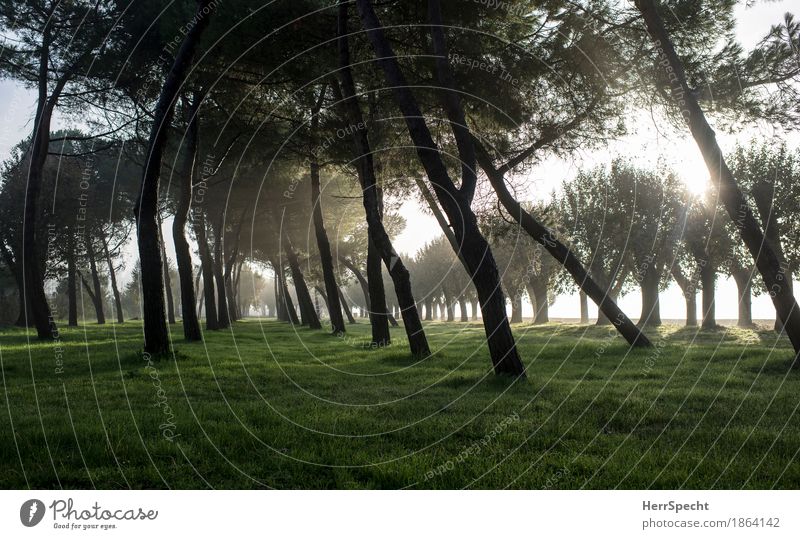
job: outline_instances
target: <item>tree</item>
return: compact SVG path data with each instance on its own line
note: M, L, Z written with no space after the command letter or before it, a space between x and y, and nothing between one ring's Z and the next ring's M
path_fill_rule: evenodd
M23 261L21 270L25 301L25 311L30 310L39 340L53 340L55 332L55 323L52 319L45 292L44 271L40 264L27 262L38 260L46 243L45 238L37 234L38 205L42 190L43 172L51 142L50 129L53 114L60 100L69 96L69 88L81 84L90 85L90 81L105 75L97 65L101 66L117 53L124 32L111 32L119 21L118 3L52 2L38 0L21 3L8 0L0 2L0 26L6 35L13 37L6 41L0 67L6 75L19 80L37 90L37 103L30 148L24 204L21 252Z
M167 353L169 346L169 335L165 317L163 292L164 284L162 273L163 267L159 238L158 209L158 191L163 153L177 98L190 68L200 38L208 23L213 0L199 1L193 24L186 34L163 84L154 115L148 143L148 148L139 197L134 212L137 222L137 232L141 270L144 323L145 351L153 356Z
M505 312L505 302L495 261L488 243L479 230L477 219L471 207L476 181L474 153L468 129L463 121L463 111L460 115L457 94L450 91L445 92L443 107L447 113L454 135L459 141L459 158L463 164L460 188L455 186L432 137L426 121L400 67L395 53L369 0L357 0L357 6L361 20L387 82L392 88L396 102L402 113L417 153L439 202L449 219L460 247L460 252L477 290L483 313L484 324L492 362L496 373L524 377L524 369ZM441 58L447 58L438 12L438 2L433 0L428 4L431 8L431 30L435 48L434 53ZM440 80L444 79L447 88L446 62L437 61L436 65Z
M347 26L348 16L348 9L346 1L340 0L339 5L338 34L339 56L339 73L344 109L352 127L353 141L357 155L359 179L363 190L362 195L368 228L370 250L374 250L372 255L368 255L368 268L372 267L371 282L382 281L382 273L379 268L378 256L382 260L392 278L399 303L411 354L418 357L427 357L430 351L413 296L409 273L398 253L395 250L382 222L383 213L382 194L376 178L374 161L366 129L364 120L356 98L355 82L351 73ZM372 316L376 317L375 297L371 297ZM385 311L385 299L379 309Z
M647 29L655 44L657 53L666 63L674 83L668 91L681 113L707 165L712 181L726 210L738 229L763 279L775 307L778 319L782 322L787 335L792 343L796 356L800 353L800 311L791 289L786 283L790 281L773 246L767 241L761 226L756 219L733 174L727 164L716 140L715 134L708 122L687 79L683 64L677 54L669 34L652 0L635 0L636 6L643 16ZM794 360L793 366L800 369L800 361Z
M765 238L786 274L785 287L793 292L793 278L800 267L800 191L800 162L795 151L791 151L784 143L761 142L752 141L745 146L739 145L731 152L730 163L731 172L740 184L744 193L753 204L764 229ZM740 322L748 326L749 303L749 294L752 289L753 268L751 263L743 262L744 256L731 257L738 265L730 270L737 283L742 301L740 305ZM783 329L779 317L775 325L776 332Z

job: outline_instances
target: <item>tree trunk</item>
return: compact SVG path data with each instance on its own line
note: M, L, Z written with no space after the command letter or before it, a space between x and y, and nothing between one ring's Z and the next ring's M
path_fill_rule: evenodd
M337 286L338 296L340 300L340 304L342 308L343 314L347 317L349 324L355 324L356 322L354 318L350 307L341 289Z
M331 248L325 227L323 215L319 165L315 156L312 156L310 163L311 193L312 215L316 240L319 254L326 294L329 299L327 304L333 334L339 335L345 333L346 329L342 313L343 308L340 301L338 285L336 281ZM318 103L312 112L311 127L312 131L315 137L319 124L319 112L328 86L323 86Z
M145 351L150 354L159 355L167 353L169 349L169 333L165 318L164 299L163 262L159 245L158 206L158 192L162 157L178 94L184 82L201 35L208 25L211 0L205 0L198 5L194 18L195 24L188 29L164 83L154 112L139 198L134 210L137 222L138 242L141 270L144 323Z
M454 313L454 303L452 299L453 298L449 298L446 303L447 318L447 322L453 322L455 318Z
M381 259L373 240L374 232L368 228L369 241L367 259L367 280L369 295L368 309L372 328L372 342L377 346L385 346L390 344L391 340L382 271Z
M109 271L110 282L112 291L117 319L118 324L124 324L124 315L122 309L122 304L116 276L116 271L114 267L113 261L108 248L108 244L105 238L101 238L103 243L104 256L105 256Z
M223 329L230 327L230 316L228 308L227 297L224 274L223 232L224 226L223 217L221 214L217 221L212 221L212 229L214 236L214 251L212 261L213 272L216 292L218 328Z
M467 304L465 299L462 295L458 300L460 313L460 322L467 322L469 321L467 309Z
M716 268L706 259L706 263L700 265L700 278L702 289L702 329L712 329L717 327L715 315L715 296L716 274Z
M471 316L472 321L478 321L478 302L474 300L470 302L472 311Z
M279 313L283 314L283 321L289 322L293 325L298 325L300 324L294 304L286 282L285 273L283 266L272 261L272 265L276 272L276 276L278 287L278 305Z
M52 94L48 97L48 86L50 63L50 49L52 26L48 24L42 34L42 46L39 53L38 98L31 145L25 196L22 229L22 246L21 253L17 260L21 264L20 276L22 284L20 303L21 313L17 323L24 321L26 325L31 321L35 324L38 340L54 340L58 332L48 304L45 290L43 269L38 262L41 258L41 249L47 250L48 240L39 237L38 223L39 215L38 207L44 170L50 143L50 127L53 112L60 94L68 80L66 75L62 76Z
M284 239L283 244L292 276L300 309L302 324L307 326L311 329L323 329L318 317L306 283L299 264L298 257L293 248L288 236L284 230Z
M731 273L737 286L738 298L738 316L737 327L750 328L754 326L752 318L752 284L751 277L752 271L749 269L740 269Z
M78 323L77 302L77 276L75 246L75 240L73 232L70 229L67 236L67 286L68 308L68 326L73 327L77 327Z
M187 341L202 341L202 334L195 306L196 301L193 280L193 268L190 251L190 247L186 235L186 227L192 199L194 178L199 144L199 120L197 116L201 101L201 97L195 93L192 100L188 105L187 152L187 161L183 173L178 175L179 179L179 192L172 230L181 297L182 322L184 337Z
M531 286L534 296L535 304L534 319L533 323L538 325L549 323L549 305L548 292L546 283L538 279L532 279Z
M423 301L425 313L425 321L429 321L433 320L433 315L432 311L433 307L433 302L430 297L426 297L424 301Z
M517 294L511 297L511 308L512 312L511 317L511 323L522 323L523 319L522 312L522 295Z
M505 311L505 300L500 283L498 270L489 246L479 229L475 215L470 206L474 185L474 167L467 164L467 149L462 147L463 138L456 134L460 154L464 157L462 189L456 188L449 176L435 143L425 122L424 117L410 90L393 51L369 0L357 0L357 7L368 37L386 77L395 94L395 99L402 112L419 158L439 200L453 227L456 238L460 246L464 264L472 278L482 307L485 331L495 372L524 376L524 368L518 354ZM340 35L347 31L341 27L342 12L346 17L346 7L340 2ZM340 38L340 45L347 41Z
M28 327L27 313L32 312L31 306L26 306L25 300L27 296L24 289L24 280L21 268L16 262L13 254L9 247L7 247L3 241L0 241L0 251L6 264L13 275L17 286L18 292L19 311L18 316L14 325L18 327Z
M101 325L105 324L104 305L104 296L102 292L96 260L96 255L91 235L88 231L85 237L87 256L89 262L92 281L93 293L92 297L96 313L97 323Z
M216 330L220 329L217 314L217 309L215 296L213 263L207 237L204 211L200 208L195 208L192 214L193 227L198 248L198 252L201 263L201 269L203 284L203 296L206 315L206 330Z
M598 316L597 320L595 324L597 326L602 326L611 325L612 323L605 311L598 311ZM616 305L616 297L609 292L607 295L607 298Z
M582 289L579 293L580 305L580 324L589 324L588 297L586 293Z
M410 351L414 357L428 356L430 351L413 296L409 272L395 250L382 222L383 207L382 194L378 186L370 144L366 127L362 129L352 129L352 135L358 155L359 178L362 186L362 196L370 239L370 246L374 248L386 267L392 280L400 307ZM352 125L359 126L365 125L356 97L355 86L350 69L350 61L347 24L347 4L340 1L338 35L340 70L343 94L346 100L343 104ZM377 310L373 301L373 313Z
M772 246L767 242L759 224L756 220L748 203L726 163L713 131L687 82L682 63L675 51L669 35L652 0L635 0L635 4L643 16L649 33L660 49L660 54L671 68L677 84L672 87L672 94L703 156L712 180L731 219L738 229L744 242L754 259L775 307L777 318L782 321L795 352L794 368L800 369L800 311L787 280L791 285L791 275L787 277L786 272Z
M158 219L158 229L159 241L161 253L164 285L166 297L166 303L168 322L169 324L173 324L176 322L175 315L173 294L171 284L171 277L169 271L169 265L162 230L162 220L159 212Z
M642 307L638 325L642 327L647 326L660 326L662 323L660 315L659 287L660 285L660 272L655 269L650 269L644 273L641 283L641 291Z
M673 265L672 272L673 277L680 288L684 297L686 305L686 326L691 327L698 326L697 315L696 286L692 279L686 277L676 265Z

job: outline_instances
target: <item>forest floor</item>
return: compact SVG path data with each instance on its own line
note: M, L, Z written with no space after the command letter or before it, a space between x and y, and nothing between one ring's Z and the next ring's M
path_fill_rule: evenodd
M154 362L141 355L141 323L63 328L59 344L29 343L25 330L0 329L0 362L3 390L0 401L0 488L559 488L800 488L800 372L789 370L792 354L787 340L770 331L729 328L699 332L671 325L649 330L654 349L632 351L608 328L555 323L544 326L515 325L515 332L528 373L526 381L493 375L480 324L427 322L426 331L435 353L424 361L413 360L406 351L403 328L391 330L397 344L378 350L368 348L369 323L350 324L347 337L337 337L272 321L247 320L235 324L232 331L206 332L206 343L184 344L180 325L173 326L175 357Z

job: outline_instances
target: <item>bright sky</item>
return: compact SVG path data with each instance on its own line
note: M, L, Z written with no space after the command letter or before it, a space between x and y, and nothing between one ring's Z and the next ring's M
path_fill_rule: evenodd
M569 161L549 160L533 171L524 182L528 198L545 195L558 186L563 179L573 177L579 167L609 161L612 154L649 156L654 160L661 154L671 161L684 180L697 191L704 189L708 182L708 175L698 150L691 139L667 139L656 129L653 123L644 118L636 133L612 144L610 150L582 154ZM35 111L35 94L11 81L0 81L0 159L6 159L12 146L30 133L32 117ZM780 22L785 11L798 11L795 2L784 0L775 2L760 2L750 9L739 6L737 34L743 45L748 48L764 35L771 25ZM422 213L413 201L406 201L399 210L407 221L407 229L394 240L398 251L413 254L420 247L440 233L438 225L434 219ZM717 295L717 318L722 319L737 317L736 288L731 279L719 281ZM685 313L683 297L674 283L661 297L662 318L683 318ZM578 312L578 297L563 296L558 298L551 310L552 317L576 317ZM769 319L774 317L774 311L768 297L761 296L753 299L753 314L755 319ZM620 300L620 306L633 317L637 317L640 309L639 293L632 293ZM723 148L733 145L731 137L717 133ZM752 134L771 136L773 131L766 129L746 135L748 139ZM791 142L797 146L799 138L792 135ZM590 303L590 313L593 317L597 312ZM53 129L60 128L57 117ZM165 227L165 234L169 234L169 229Z

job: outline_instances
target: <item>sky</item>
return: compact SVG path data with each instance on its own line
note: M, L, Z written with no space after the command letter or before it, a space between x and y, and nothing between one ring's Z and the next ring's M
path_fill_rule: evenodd
M573 177L581 167L608 162L613 155L643 156L654 161L659 155L668 158L684 181L696 191L702 191L708 185L708 174L699 152L692 139L674 137L667 139L647 116L643 116L634 133L610 144L608 149L579 154L568 160L549 158L517 182L523 189L521 198L533 199L546 196L564 180ZM12 81L0 79L0 161L8 158L12 147L20 140L29 135L35 110L35 93ZM784 13L798 10L794 1L783 0L775 2L759 2L752 8L737 7L737 36L746 49L758 41L768 30L771 25L780 22ZM407 200L400 203L399 212L407 221L406 229L395 239L395 247L399 252L413 254L426 243L440 234L440 230L434 218L421 212L416 202ZM731 279L720 279L717 290L717 319L734 319L737 313L736 287ZM685 302L674 282L661 296L662 319L682 319L685 314ZM564 295L557 298L550 311L551 317L575 318L578 313L578 297ZM774 319L774 310L768 297L762 295L753 299L753 315L755 319ZM620 307L633 318L637 317L641 307L639 293L632 292L619 300ZM771 128L757 127L744 136L771 136L773 132ZM723 149L733 144L733 139L722 133L717 134ZM169 238L171 221L166 220L164 232ZM56 114L53 129L63 127ZM790 144L798 146L798 137L790 136ZM596 309L590 302L590 316L596 316ZM169 244L168 255L174 260L173 248ZM130 271L123 273L121 280L125 281ZM525 310L530 317L530 305L525 305Z

